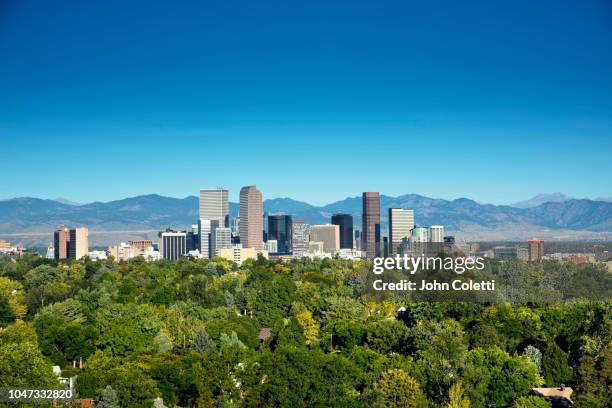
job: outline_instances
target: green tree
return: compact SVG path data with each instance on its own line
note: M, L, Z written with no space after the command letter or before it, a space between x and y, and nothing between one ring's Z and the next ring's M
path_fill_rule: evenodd
M401 369L392 369L383 373L379 381L376 383L375 388L380 395L383 402L383 406L388 407L394 407L411 408L422 407L426 405L426 400L418 382Z
M542 370L542 355L541 351L537 348L531 345L530 345L526 347L524 351L524 355L526 356L533 362L537 369L539 374L541 374Z
M135 321L128 317L120 317L108 323L98 339L97 344L102 350L107 350L117 357L125 357L131 353L141 353L151 351L156 347L152 337L143 332L137 325Z
M409 330L402 321L394 320L383 320L369 324L366 328L365 342L369 347L382 353L394 352L403 353L408 353L410 332Z
M230 335L225 334L227 333L222 333L220 339L220 343L221 347L226 347L232 349L245 349L246 347L240 340L237 335L236 332L232 331Z
M580 394L575 398L577 407L587 407L600 408L607 407L612 398L612 347L608 344L596 356L586 355L581 358L579 372L580 380L577 386L577 390Z
M549 341L544 351L542 361L542 366L543 376L547 385L553 387L572 381L573 373L568 363L567 356L554 341Z
M544 399L534 396L523 396L525 397L520 397L516 399L513 405L513 408L552 408L552 404Z
M26 314L27 308L24 302L25 294L23 286L20 282L7 278L9 277L0 276L0 303L2 298L4 298L12 310L16 318L22 319ZM0 325L4 315L0 309Z
M0 327L5 326L15 321L16 317L16 313L11 306L7 298L0 294Z
M273 347L291 346L298 347L304 347L306 344L306 339L302 327L294 317L286 320L284 325L273 342Z
M536 368L532 361L526 356L512 356L498 348L483 349L477 348L469 352L466 368L463 374L464 383L471 401L475 406L485 406L489 404L496 406L507 406L517 396L527 394L531 388L542 384Z
M446 408L470 408L470 400L465 396L465 392L462 383L458 382L453 385L449 390L449 401Z
M96 405L99 408L120 408L119 401L116 393L109 384L104 390L99 401Z
M197 330L191 343L191 348L196 352L201 354L205 354L210 350L211 346L211 342L205 329L201 328Z
M330 331L329 339L332 347L335 348L337 347L342 349L349 350L356 346L361 345L364 341L366 330L364 325L362 322L347 319L335 322L327 327L325 331ZM329 343L326 340L325 343Z
M417 369L424 379L426 392L428 396L438 403L444 402L450 388L459 378L460 374L466 363L467 349L462 328L457 322L450 320L439 322L420 322L410 330L413 337L413 346L416 350L417 359L416 363Z
M113 388L116 390L120 403L120 407L150 408L155 397L159 392L156 387L155 381L151 378L142 364L132 362L119 366L111 371Z
M0 387L52 387L59 386L59 379L53 372L51 364L42 354L36 343L36 335L26 338L24 338L33 332L23 325L13 325L2 331L0 339L0 381Z
M325 354L319 350L309 350L302 348L283 347L275 349L274 353L264 350L257 353L256 360L250 362L241 373L244 393L243 405L247 407L273 406L280 407L333 406L356 406L358 394L355 387L359 379L359 374L354 365L348 359L336 354Z
M236 347L213 346L210 351L193 363L190 378L192 378L197 392L197 401L200 406L212 406L217 405L222 401L232 400L236 401L240 399L239 377L243 374L244 363L248 358L249 354L248 350Z

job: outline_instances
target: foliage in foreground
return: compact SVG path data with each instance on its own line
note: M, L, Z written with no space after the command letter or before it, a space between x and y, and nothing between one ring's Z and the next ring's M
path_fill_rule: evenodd
M120 263L88 260L58 264L27 255L15 261L0 259L0 350L0 386L58 386L51 365L63 366L64 375L78 375L77 390L81 397L96 397L102 406L151 407L155 397L162 397L167 407L226 406L258 406L303 407L308 406L469 407L504 406L544 408L550 403L527 394L533 386L573 386L578 407L605 407L612 399L611 303L599 302L572 302L549 304L408 303L374 302L360 287L361 278L371 267L366 263L332 259L295 261L283 264L262 260L247 262L240 269L221 259L146 263L140 259ZM514 263L506 264L492 263L488 267L497 273L506 273L505 267L540 276L541 264ZM572 266L566 273L580 274L593 266ZM268 328L271 336L260 340L261 329ZM84 361L86 368L72 368L72 364ZM395 314L398 306L407 307L402 315Z

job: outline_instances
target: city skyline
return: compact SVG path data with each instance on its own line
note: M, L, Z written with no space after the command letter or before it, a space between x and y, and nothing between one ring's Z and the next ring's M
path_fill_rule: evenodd
M516 2L502 7L482 0L468 7L449 1L432 4L387 1L374 7L370 2L288 4L272 2L260 5L188 2L171 8L154 1L143 7L134 4L66 2L59 5L16 3L1 9L0 52L7 57L0 66L0 172L11 175L4 180L0 200L22 196L50 198L62 197L79 202L107 201L150 193L183 198L202 184L220 182L234 193L245 183L256 183L268 197L289 197L314 204L333 202L367 189L395 196L409 191L446 200L466 196L483 203L508 204L548 191L560 191L575 197L608 197L612 164L608 153L612 147L612 36L608 3L594 0L585 2ZM65 157L76 171L68 173L56 161ZM353 177L338 176L347 168ZM363 170L366 161L376 166ZM247 181L242 168L250 169ZM418 175L406 168L423 170Z

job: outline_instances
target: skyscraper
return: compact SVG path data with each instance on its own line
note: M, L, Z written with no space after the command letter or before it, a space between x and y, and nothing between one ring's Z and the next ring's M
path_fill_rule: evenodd
M69 259L80 259L88 254L88 229L83 227L79 228L69 229L63 226L54 232L54 256L56 260Z
M201 256L205 258L212 258L215 254L216 249L214 245L215 241L214 237L215 229L229 227L229 218L228 213L229 209L228 194L228 190L220 188L215 189L204 189L200 190L199 220L199 248Z
M243 248L253 248L257 250L263 250L263 235L262 196L261 192L257 190L255 185L243 187L240 192L240 233L241 243Z
M70 237L68 228L64 227L60 227L59 229L54 232L54 256L55 260L62 260L68 258L68 244Z
M292 217L289 215L268 215L268 240L277 240L277 254L292 254Z
M200 253L203 258L211 258L215 255L214 248L211 244L212 240L211 235L218 226L218 220L200 219L198 224L199 234Z
M228 190L220 188L215 189L204 189L200 190L199 211L199 219L212 220L218 220L218 227L229 227L229 219L228 215L229 209L228 194Z
M333 254L339 250L340 246L340 230L338 225L325 224L323 225L312 225L310 228L310 241L317 242L323 242L323 252Z
M88 228L75 228L70 230L70 241L68 247L68 257L71 259L80 259L88 254Z
M366 258L381 257L380 223L380 196L378 192L364 192L362 195L362 241L361 250L366 252Z
M389 255L395 255L399 246L402 242L402 240L409 238L412 228L414 228L414 211L412 210L396 208L389 208L388 212L389 226L389 240L388 238Z
M303 256L308 251L308 247L310 230L310 225L302 220L294 220L292 223L292 253L294 258L299 258Z
M528 239L529 261L540 261L544 254L544 241L537 238L533 238L529 240Z
M339 226L340 234L340 249L353 249L353 219L352 215L346 214L333 214L331 220L331 224Z

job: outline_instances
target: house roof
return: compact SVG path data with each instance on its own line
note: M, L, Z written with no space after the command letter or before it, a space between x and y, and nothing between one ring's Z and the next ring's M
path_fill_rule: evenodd
M267 340L271 335L271 329L269 328L262 328L258 336L259 340Z
M571 397L573 390L571 387L555 387L551 388L532 388L531 391L535 394L542 397L553 401L553 406L555 401L559 402L563 400L573 404Z

